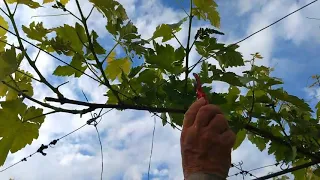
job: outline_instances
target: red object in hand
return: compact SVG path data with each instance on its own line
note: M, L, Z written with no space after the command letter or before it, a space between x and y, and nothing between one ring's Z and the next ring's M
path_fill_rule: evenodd
M195 76L196 81L195 88L196 86L196 91L197 99L201 99L202 97L205 98L205 99L208 103L208 100L205 93L203 92L202 87L202 86L199 75L195 73L193 73L194 78Z

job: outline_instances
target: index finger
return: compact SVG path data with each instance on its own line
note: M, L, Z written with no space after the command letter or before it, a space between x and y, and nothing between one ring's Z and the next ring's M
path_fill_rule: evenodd
M206 98L202 98L198 100L193 103L189 108L185 114L184 120L183 123L183 128L187 128L193 125L194 122L197 114L199 110L202 106L206 105L207 103L205 99Z

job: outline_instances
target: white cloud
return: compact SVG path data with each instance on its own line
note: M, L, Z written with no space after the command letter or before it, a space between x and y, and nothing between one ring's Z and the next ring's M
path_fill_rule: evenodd
M153 125L153 119L149 113L142 113L135 111L118 111L114 110L107 114L98 126L102 138L104 153L104 179L113 179L117 177L127 179L141 179L143 173L147 173ZM100 172L100 154L94 127L86 127L62 140L53 148L47 150L48 154L45 158L38 154L28 160L5 172L0 174L0 179L7 179L11 177L18 179L98 179ZM161 121L157 120L151 170L151 174L161 179L181 179L182 174L179 139L181 133L168 126L162 127ZM144 1L142 6L136 7L135 1L123 0L128 13L134 20L141 34L147 38L151 37L157 25L164 23L175 23L186 15L181 11L177 12L170 8L165 7L158 1ZM299 43L313 35L307 36L298 36L297 28L303 22L301 14L278 28L271 28L249 39L240 45L240 51L248 58L250 53L259 52L265 57L264 64L269 64L272 58L272 53L278 37L290 39ZM69 132L85 123L90 117L90 113L81 118L77 115L60 113L48 116L40 131L40 137L33 144L18 152L9 156L6 166L35 151L41 144L45 144L56 138ZM254 9L254 13L250 14L250 25L246 34L248 34L268 24L280 16L277 10L283 8L283 2L273 1L258 9L256 7L263 3L247 3L250 1L241 1L243 9L239 13L248 13ZM103 95L107 89L103 87L97 87L98 84L87 77L74 80L66 79L71 81L59 89L70 99L84 98L74 92L83 90L92 102L104 103L107 99ZM249 169L272 163L274 159L265 152L259 152L256 147L246 140L243 145L233 153L233 162L245 161L244 168ZM30 16L42 14L49 14L54 12L47 12L45 8L33 12L21 6L16 17L20 23L28 24L33 20ZM37 64L39 68L46 76L51 77L54 65L56 65L51 57L41 53ZM100 34L107 36L102 17L94 12L89 23L91 28L96 30ZM50 27L66 23L75 23L75 19L69 16L57 18L40 18ZM45 97L54 95L49 89L38 83L33 83L35 90L35 97L41 100ZM225 92L228 87L224 84L215 83L214 92ZM177 36L185 45L186 39L186 26L184 25L183 29ZM191 62L195 62L199 59L194 50L190 55ZM84 10L86 15L89 11L91 6L86 2ZM254 175L265 175L270 169L265 169ZM68 7L77 14L75 6L71 3ZM157 165L168 165L164 170L157 169ZM176 47L178 43L173 39L169 43ZM287 30L286 37L281 33L281 29ZM230 172L237 173L233 167ZM192 34L194 34L197 27L194 27ZM236 69L229 69L233 71L240 72ZM308 33L310 28L306 28Z

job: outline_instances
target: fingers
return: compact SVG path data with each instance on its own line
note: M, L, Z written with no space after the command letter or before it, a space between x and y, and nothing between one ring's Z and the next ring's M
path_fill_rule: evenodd
M188 110L185 114L183 125L183 128L187 128L193 125L194 122L197 114L200 108L206 104L206 100L203 98L200 99L196 101L190 106Z
M222 114L218 114L209 122L208 129L208 130L213 132L215 134L219 134L223 133L227 130L229 129L228 123L226 118Z
M236 134L235 136L234 132L230 129L220 135L220 141L221 139L220 143L221 142L227 146L228 147L233 147L234 144L236 139Z
M197 114L195 122L195 125L199 127L203 127L208 126L208 125L213 118L218 114L222 114L222 112L219 107L211 104L207 104L207 105L201 107L198 113Z

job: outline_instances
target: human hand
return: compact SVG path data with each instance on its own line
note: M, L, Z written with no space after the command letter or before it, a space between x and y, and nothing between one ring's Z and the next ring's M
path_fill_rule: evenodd
M183 127L180 139L183 169L185 178L186 178L193 173L208 173L215 174L223 178L226 178L231 164L231 148L233 147L235 140L235 135L229 127L227 121L219 108L214 105L208 104L203 97L192 104L185 114L184 118Z

